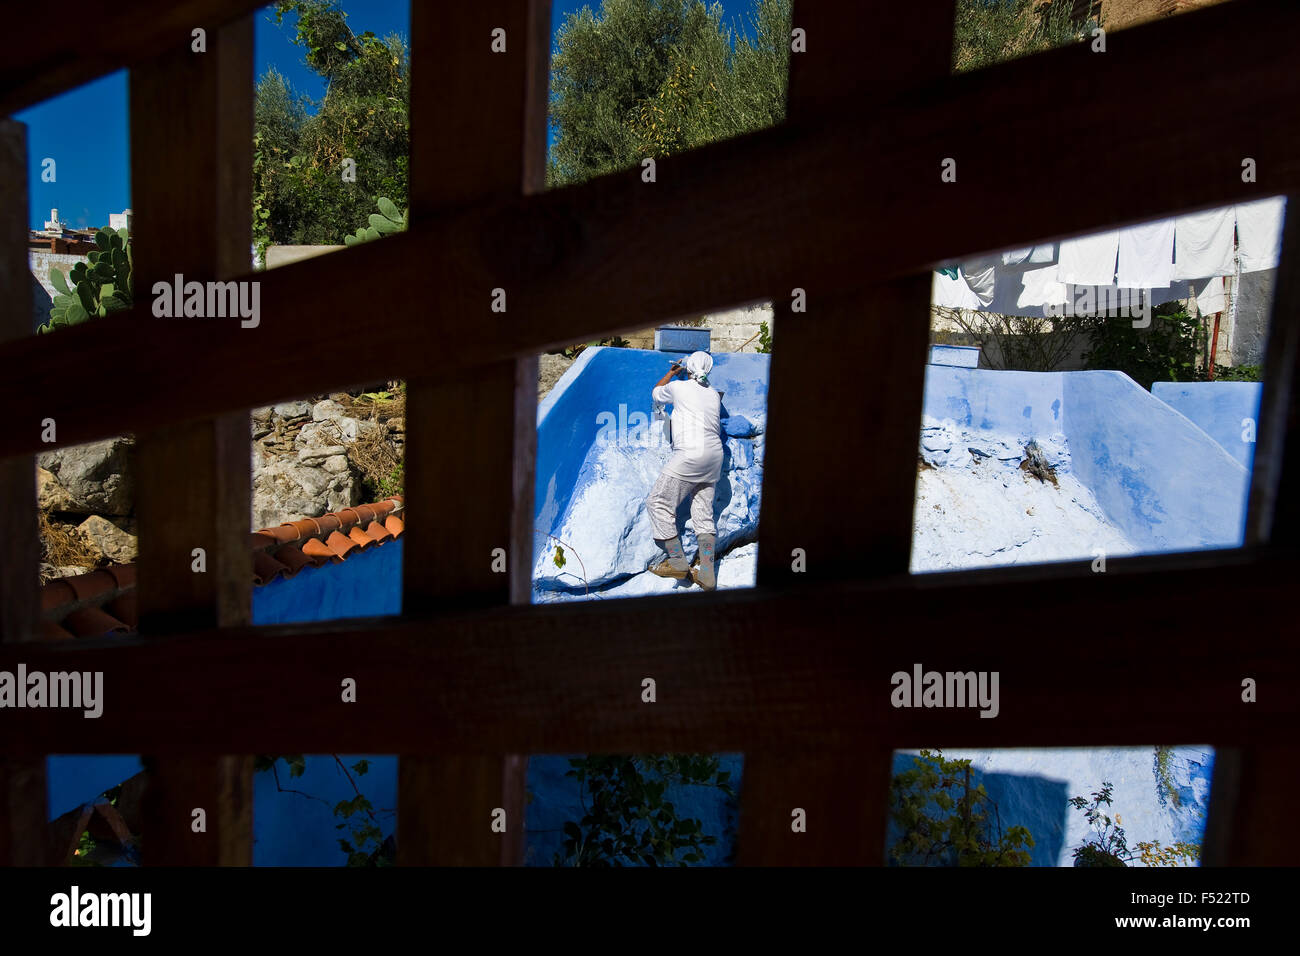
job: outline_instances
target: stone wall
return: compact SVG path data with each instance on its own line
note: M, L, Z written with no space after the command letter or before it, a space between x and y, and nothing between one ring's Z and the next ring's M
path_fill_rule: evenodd
M32 249L29 253L29 268L34 281L31 287L33 332L48 321L54 297L57 291L50 278L50 269L57 269L66 275L76 263L89 261L85 256L60 253L54 253L48 250Z

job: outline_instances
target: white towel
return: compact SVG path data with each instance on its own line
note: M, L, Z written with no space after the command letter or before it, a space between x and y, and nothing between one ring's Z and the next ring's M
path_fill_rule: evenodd
M1143 289L1166 287L1171 283L1174 246L1175 223L1173 219L1163 219L1147 223L1126 227L1119 231L1117 285L1122 288Z
M1177 280L1198 279L1233 274L1235 207L1226 206L1175 218L1175 259L1172 279Z
M1236 206L1238 249L1242 273L1276 268L1280 254L1281 232L1285 207L1285 197L1280 196Z
M1058 265L1050 265L1042 268L1027 270L1022 274L1023 288L1017 300L1017 306L1021 308L1061 305L1067 303L1067 286L1058 279Z
M932 304L936 306L978 310L981 306L980 300L976 297L960 274L955 278L951 278L939 272L935 272L932 288Z
M1119 230L1114 230L1062 241L1059 252L1059 279L1062 283L1084 285L1110 285L1114 279L1119 242Z
M1222 277L1216 276L1207 280L1201 292L1195 299L1201 316L1210 316L1216 313L1225 311L1226 301L1224 290L1224 283Z

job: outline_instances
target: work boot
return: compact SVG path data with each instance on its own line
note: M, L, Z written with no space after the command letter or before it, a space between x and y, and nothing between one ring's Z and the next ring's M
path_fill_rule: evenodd
M716 590L715 554L716 536L712 534L698 534L699 551L697 557L697 565L691 569L694 581L707 591Z
M689 569L679 537L675 536L667 540L657 540L656 543L666 552L667 556L662 562L650 568L652 572L660 576L678 579L685 579L689 573Z

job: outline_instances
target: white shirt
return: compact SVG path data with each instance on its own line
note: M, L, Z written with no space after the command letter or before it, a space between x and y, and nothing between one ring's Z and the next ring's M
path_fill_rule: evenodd
M720 396L716 390L691 380L675 380L652 390L653 401L674 406L671 429L673 454L664 468L665 472L689 483L710 483L719 480L723 458L720 418Z

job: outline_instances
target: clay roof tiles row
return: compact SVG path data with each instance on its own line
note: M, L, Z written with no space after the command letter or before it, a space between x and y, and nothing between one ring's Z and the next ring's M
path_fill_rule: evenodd
M404 532L403 496L393 496L384 500L252 532L249 537L252 579L255 586L263 586L278 578L291 578L306 568L340 563L357 554L401 537ZM41 588L41 640L64 640L134 632L138 624L135 565L110 566L77 576L53 579Z

